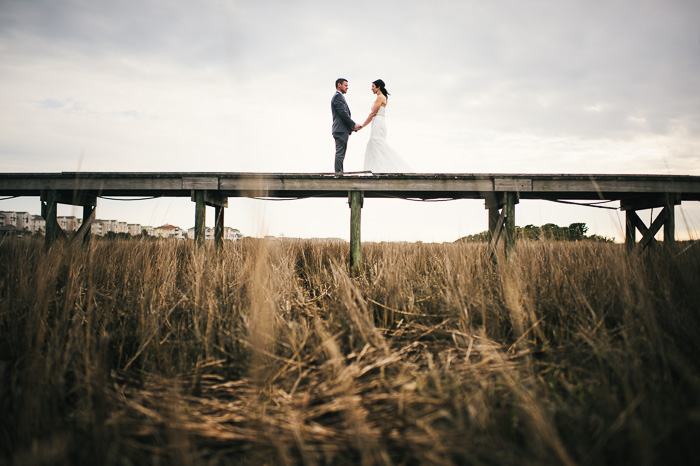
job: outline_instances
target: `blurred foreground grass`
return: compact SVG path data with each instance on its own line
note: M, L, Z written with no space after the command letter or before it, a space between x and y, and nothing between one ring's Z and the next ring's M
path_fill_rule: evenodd
M695 444L700 435L700 247L676 256L659 250L629 257L619 244L519 242L514 259L493 264L486 258L483 244L364 244L362 275L349 277L347 243L246 240L227 244L221 254L199 253L191 242L94 241L87 249L58 244L48 254L37 240L4 240L0 246L0 463L16 464L486 464L692 464L700 458Z

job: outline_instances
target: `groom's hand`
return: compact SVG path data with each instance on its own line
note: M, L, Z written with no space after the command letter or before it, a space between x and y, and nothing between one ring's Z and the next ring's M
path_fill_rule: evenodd
M354 131L358 131L363 128L362 127L362 126L358 124L355 124Z

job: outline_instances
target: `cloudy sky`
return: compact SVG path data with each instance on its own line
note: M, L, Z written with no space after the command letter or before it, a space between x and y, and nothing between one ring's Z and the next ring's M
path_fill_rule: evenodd
M637 173L700 175L700 2L694 0L521 1L393 0L348 2L251 0L166 0L110 1L0 0L0 172L126 171L331 172L333 165L330 104L337 76L349 79L348 101L355 120L363 122L374 99L369 86L377 77L384 80L391 95L387 112L389 141L417 172L498 173ZM369 199L363 210L363 240L448 241L486 229L488 220L481 200L434 203ZM349 237L349 210L345 199L278 202L231 198L225 223L249 235ZM517 225L586 221L592 232L622 240L624 217L619 212L525 200L516 208ZM151 225L170 223L189 229L194 223L194 205L184 198L134 202L98 201L98 217ZM686 202L677 211L677 236L697 238L700 231L700 207ZM351 136L345 167L347 171L361 170L369 129ZM39 214L38 198L0 201L0 210L23 210ZM58 214L81 216L80 210L65 205ZM208 212L207 224L213 225L213 211Z

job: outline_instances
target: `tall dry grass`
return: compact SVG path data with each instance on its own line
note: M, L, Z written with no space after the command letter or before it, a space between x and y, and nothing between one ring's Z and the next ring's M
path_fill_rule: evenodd
M249 240L226 244L220 255L184 242L94 241L87 249L60 243L47 253L36 240L4 240L0 246L0 461L10 464L525 464L688 464L699 461L695 442L700 436L700 252L695 247L677 257L660 250L629 257L618 244L519 242L514 259L493 264L480 244L365 244L361 276L349 276L347 244L333 243Z

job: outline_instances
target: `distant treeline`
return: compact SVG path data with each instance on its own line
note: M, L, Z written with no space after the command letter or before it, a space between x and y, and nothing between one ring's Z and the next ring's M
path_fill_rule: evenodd
M530 224L523 227L517 226L515 228L516 239L529 239L534 240L545 239L557 241L577 241L614 242L609 238L595 234L591 235L586 235L588 228L585 223L573 223L566 227L562 227L552 223L548 223L541 226L537 226ZM491 236L487 230L476 234L463 237L457 240L457 242L488 242Z

